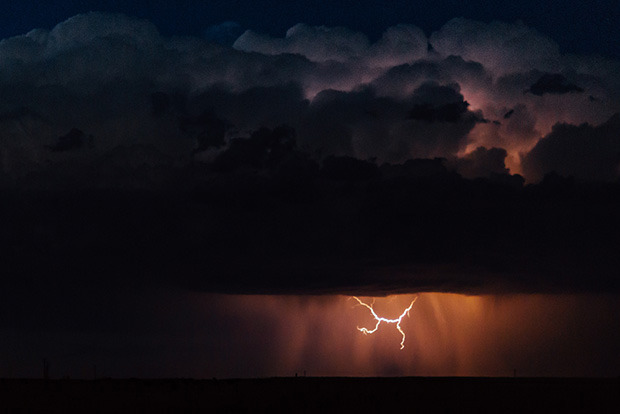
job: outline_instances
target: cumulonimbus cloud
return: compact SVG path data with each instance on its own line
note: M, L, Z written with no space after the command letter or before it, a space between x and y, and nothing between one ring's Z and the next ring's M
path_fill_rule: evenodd
M34 177L53 176L55 171L78 169L124 150L135 165L146 161L135 148L146 148L162 156L148 159L172 160L164 166L147 164L150 169L209 161L235 137L245 137L262 127L273 128L284 123L296 130L299 145L322 158L331 154L388 162L401 162L410 158L435 157L473 159L477 147L505 149L505 166L533 181L553 167L545 152L527 155L549 133L558 147L572 146L571 130L553 125L602 125L620 110L620 62L609 59L561 54L554 41L521 23L484 23L456 18L429 36L413 25L391 26L374 44L364 35L345 28L296 25L281 39L246 31L230 47L198 38L161 36L151 23L121 15L92 13L73 17L50 30L39 29L0 42L0 61L4 70L0 76L0 171L4 185L38 185ZM561 170L578 178L615 178L608 166L605 173L593 174L575 165ZM78 138L72 131L80 130L86 138ZM95 180L91 185L109 185ZM532 167L535 158L541 167Z

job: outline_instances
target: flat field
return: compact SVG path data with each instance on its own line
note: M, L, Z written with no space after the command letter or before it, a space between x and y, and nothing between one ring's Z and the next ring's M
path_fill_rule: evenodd
M500 378L432 377L364 378L300 377L296 378L233 379L194 380L190 379L109 379L87 380L0 379L0 412L98 412L103 413L136 412L160 413L177 412L284 412L317 412L325 410L343 412L434 412L620 412L620 378L604 379L560 378Z

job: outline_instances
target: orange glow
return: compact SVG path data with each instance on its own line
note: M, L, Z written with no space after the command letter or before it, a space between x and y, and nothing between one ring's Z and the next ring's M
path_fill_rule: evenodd
M417 294L414 318L403 318L403 313L412 303L412 295L395 295L377 298L372 306L377 318L367 307L351 301L351 296L329 295L311 296L219 295L197 294L192 302L201 309L205 319L196 339L209 345L204 357L198 356L193 362L196 377L288 376L305 371L312 376L512 376L515 368L519 376L556 375L617 375L620 359L600 361L598 355L608 355L620 346L620 336L616 329L620 320L620 307L617 295L569 294L522 294L470 295L427 292ZM378 315L389 318L400 316L400 328L406 335L406 347L401 350L395 344L403 343L403 334L396 329L384 329L373 336L372 340L360 333L356 326L376 328ZM372 303L372 298L362 297L363 302Z
M417 296L412 300L410 304L397 319L388 319L383 317L379 317L375 312L373 308L374 302L369 305L363 302L357 297L353 296L354 299L361 305L369 309L373 316L377 322L375 327L373 330L369 330L366 328L360 328L358 325L357 329L365 334L371 334L376 332L381 322L384 322L390 324L395 323L398 330L402 336L402 340L400 344L400 350L404 349L406 336L400 325L402 319L405 315L409 316L409 313L414 303L417 299Z

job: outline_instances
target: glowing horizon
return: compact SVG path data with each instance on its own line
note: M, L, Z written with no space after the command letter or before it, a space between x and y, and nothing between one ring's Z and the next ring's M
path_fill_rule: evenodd
M585 375L598 369L611 370L596 366L594 345L587 338L597 336L602 338L600 347L612 347L616 342L614 330L597 332L595 320L614 317L615 296L576 294L522 294L472 295L424 292L416 295L415 324L408 325L404 315L413 308L411 295L403 294L378 297L373 305L374 315L368 307L357 303L351 308L351 295L217 296L216 302L210 304L218 309L217 318L227 317L239 323L238 333L239 347L247 335L257 339L253 348L254 357L247 355L239 362L235 376L244 376L248 365L254 367L253 358L270 361L268 371L262 375L286 376L305 371L311 376L512 376L514 368L522 376L566 376ZM370 342L356 325L377 327L377 317L384 323L400 320L401 331L385 329ZM406 333L406 349L396 349L394 340L397 336L400 343ZM231 367L214 367L216 376L223 376ZM559 348L568 339L575 344L569 348ZM384 315L397 314L393 319Z
M512 377L515 369L519 376L579 376L584 377L617 376L620 360L616 351L620 345L617 323L620 317L618 294L500 294L475 296L452 293L418 293L414 318L401 320L401 328L406 334L406 348L401 350L395 345L403 339L397 329L384 329L370 339L355 328L357 324L366 326L376 320L368 309L351 301L351 295L231 295L162 290L143 293L140 305L157 323L136 332L135 339L128 342L124 333L113 334L104 348L97 348L85 354L81 344L100 341L100 333L81 333L81 343L74 345L75 333L56 334L52 332L31 338L14 334L6 336L6 346L12 346L10 365L0 360L0 375L37 376L40 372L39 358L31 365L29 350L46 343L44 354L52 363L53 375L70 374L72 378L91 377L94 362L101 377L142 377L247 378L289 376L306 371L308 376L459 376ZM377 315L401 315L411 302L412 295L378 296L373 307ZM161 307L165 301L171 307Z

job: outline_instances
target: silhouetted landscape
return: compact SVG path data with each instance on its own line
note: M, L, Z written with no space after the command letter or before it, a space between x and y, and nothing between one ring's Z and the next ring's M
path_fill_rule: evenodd
M538 378L475 378L459 377L347 378L294 377L284 378L207 380L177 379L144 380L138 379L63 380L0 379L0 398L3 412L147 412L152 413L175 412L264 412L283 410L290 412L316 412L320 410L337 410L341 412L389 412L396 409L411 412L616 412L620 398L620 379Z

